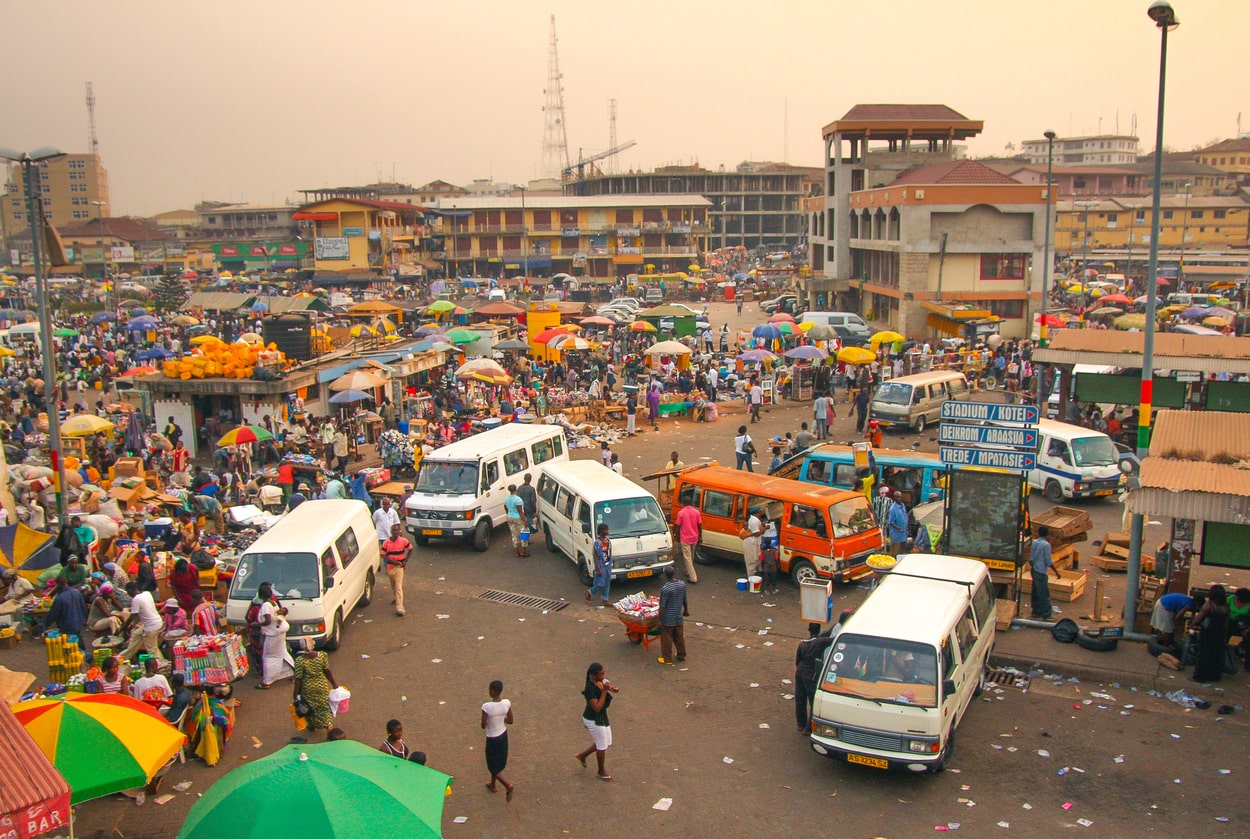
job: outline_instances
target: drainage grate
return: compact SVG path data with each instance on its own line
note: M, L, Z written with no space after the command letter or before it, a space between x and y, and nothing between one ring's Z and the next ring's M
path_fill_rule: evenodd
M1027 675L1009 670L991 670L987 675L987 683L997 684L1006 687L1012 687L1023 688L1027 686L1029 681Z
M479 599L526 608L553 611L559 611L564 609L570 604L566 601L560 601L520 594L494 590L487 590L477 595Z

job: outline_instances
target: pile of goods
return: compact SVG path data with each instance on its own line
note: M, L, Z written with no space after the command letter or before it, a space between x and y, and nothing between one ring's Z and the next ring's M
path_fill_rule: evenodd
M379 486L391 480L391 469L383 467L373 467L360 470L365 477L366 487L371 488Z
M618 613L636 623L644 623L658 619L659 613L659 596L649 596L642 592L627 596L613 604Z
M62 634L57 630L48 630L44 636L51 682L65 683L82 671L84 659L76 636Z
M284 462L289 464L296 468L313 469L319 470L322 466L322 461L318 458L308 454L293 453L285 456Z
M189 687L226 684L248 674L249 664L240 636L232 633L212 636L192 636L178 641L172 646L173 670L185 673L185 684Z
M257 368L281 368L286 364L285 356L273 342L267 346L240 342L228 344L213 336L204 336L205 340L201 342L193 354L176 360L165 361L162 368L165 376L182 380L199 379L207 377L221 377L239 379L250 379L254 377Z
M410 468L414 462L414 440L407 435L395 430L386 430L379 436L377 445L378 451L386 466L394 468Z

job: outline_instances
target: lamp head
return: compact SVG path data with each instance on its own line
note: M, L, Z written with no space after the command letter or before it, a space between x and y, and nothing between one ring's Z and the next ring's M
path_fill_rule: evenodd
M1165 0L1156 0L1148 8L1148 16L1155 22L1158 27L1166 29L1176 27L1179 23L1174 10L1170 3Z
M1052 130L1048 130L1044 132L1044 138L1048 140L1053 142L1057 137L1056 132Z

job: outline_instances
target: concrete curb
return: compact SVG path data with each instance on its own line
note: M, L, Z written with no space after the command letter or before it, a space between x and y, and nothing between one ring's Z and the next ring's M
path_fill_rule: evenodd
M1108 667L1101 667L1041 656L1030 656L1019 653L995 650L990 657L990 663L995 666L1011 666L1026 672L1036 665L1041 667L1048 674L1061 674L1065 677L1074 676L1081 680L1108 684L1113 682L1150 690L1177 689L1174 680L1160 678L1161 665L1156 664L1154 673Z

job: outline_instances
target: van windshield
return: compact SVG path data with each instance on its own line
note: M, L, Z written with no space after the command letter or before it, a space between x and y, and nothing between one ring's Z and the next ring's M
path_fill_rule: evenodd
M830 519L833 526L833 538L844 538L870 531L877 527L877 523L874 518L868 501L862 494L858 494L854 497L834 504L829 508Z
M414 490L419 493L462 495L476 495L477 489L478 465L476 461L432 461L426 460L421 463Z
M935 651L932 647L918 643L843 632L839 634L829 652L820 685L825 692L883 702L932 708L937 706L938 667Z
M254 598L260 583L267 581L271 583L275 594L281 599L313 599L320 595L321 589L317 557L311 553L250 553L244 553L236 572L230 597L236 600L250 600Z
M635 537L669 532L668 526L658 504L654 498L648 497L624 499L596 503L594 510L596 524L608 524L611 537Z
M909 405L911 400L912 387L908 385L894 382L884 382L878 389L873 400L889 404Z
M1108 466L1116 464L1118 460L1118 452L1110 439L1104 436L1080 438L1072 440L1071 446L1075 465L1079 467L1102 466Z

